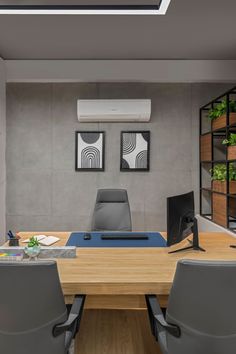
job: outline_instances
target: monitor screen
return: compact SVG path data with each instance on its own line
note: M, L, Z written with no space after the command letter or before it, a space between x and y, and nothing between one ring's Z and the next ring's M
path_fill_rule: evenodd
M195 215L194 208L194 192L184 194L167 198L167 246L170 246L180 242L187 237L192 233L193 220Z

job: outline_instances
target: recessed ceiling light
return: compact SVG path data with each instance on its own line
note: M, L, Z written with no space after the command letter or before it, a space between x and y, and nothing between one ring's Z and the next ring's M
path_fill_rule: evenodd
M67 15L165 15L170 4L171 0L160 0L157 5L91 5L18 5L0 5L0 14L13 15Z

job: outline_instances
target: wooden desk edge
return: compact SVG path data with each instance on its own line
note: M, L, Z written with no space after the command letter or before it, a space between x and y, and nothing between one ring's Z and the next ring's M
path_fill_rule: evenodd
M159 279L154 279L154 281L148 281L144 279L137 282L127 279L120 284L116 279L108 281L106 279L98 281L93 280L97 277L91 277L91 266L87 269L87 264L82 262L83 271L88 272L88 281L76 280L68 274L68 279L66 272L69 272L70 266L63 273L62 287L67 302L71 303L74 295L78 293L87 295L86 308L93 308L127 309L128 308L141 309L146 308L144 294L151 293L157 294L160 299L162 306L166 306L169 292L172 285L172 279L174 274L176 263L181 258L196 258L196 254L190 253L194 256L187 257L188 254L169 255L160 251L163 263L168 256L168 275L166 281ZM210 247L214 244L214 250L204 255L200 254L203 259L220 259L231 260L236 258L236 250L230 249L228 244L232 243L236 244L236 240L230 234L222 232L223 233L200 233L200 240L203 239L205 245ZM56 244L64 246L71 232L21 232L22 239L28 238L33 235L37 234L54 235L60 237L62 242ZM88 250L90 250L94 256L96 252L95 248L89 249L88 248L83 251L83 257L87 256ZM62 270L66 263L63 261L58 264ZM166 237L166 233L162 232L163 237ZM136 252L140 257L140 250ZM116 251L123 252L120 248ZM100 248L98 255L102 252Z

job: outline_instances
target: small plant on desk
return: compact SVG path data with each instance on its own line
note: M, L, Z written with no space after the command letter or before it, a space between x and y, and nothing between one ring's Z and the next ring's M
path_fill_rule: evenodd
M37 259L38 256L40 252L40 246L39 242L35 237L31 237L27 245L27 247L25 247L25 252L29 257L31 259Z
M31 247L40 246L39 242L36 238L32 237L31 237L28 243L28 247Z

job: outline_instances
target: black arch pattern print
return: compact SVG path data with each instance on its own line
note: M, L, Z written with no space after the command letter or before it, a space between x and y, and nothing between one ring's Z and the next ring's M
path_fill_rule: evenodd
M81 152L81 168L99 168L100 166L100 154L99 150L96 147L91 146L84 148Z
M104 170L104 132L76 132L76 170L93 170L95 171Z
M130 171L134 170L149 171L149 156L150 150L149 152L150 140L150 131L139 131L135 132L121 132L121 171Z

